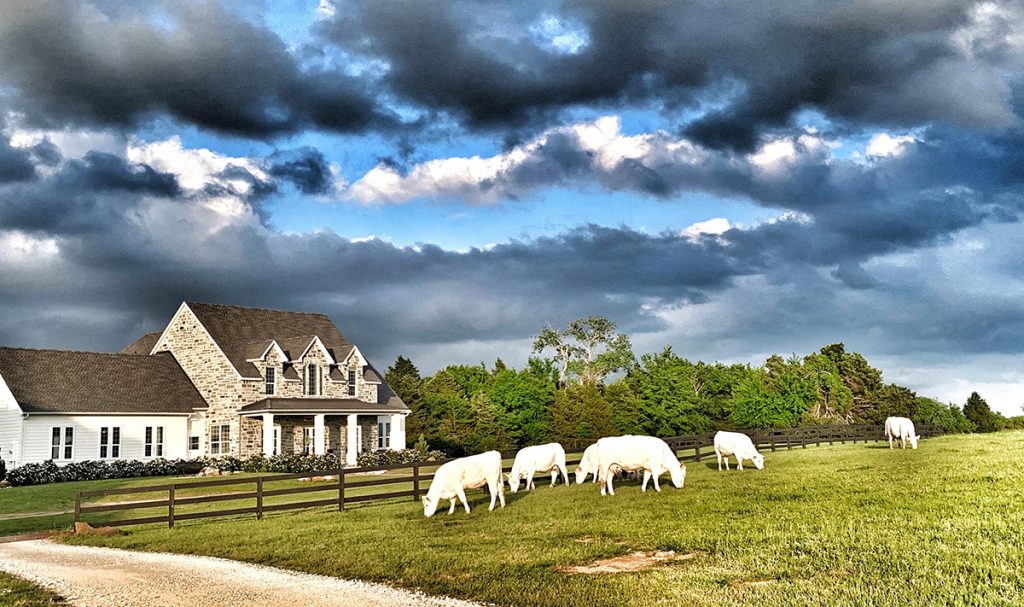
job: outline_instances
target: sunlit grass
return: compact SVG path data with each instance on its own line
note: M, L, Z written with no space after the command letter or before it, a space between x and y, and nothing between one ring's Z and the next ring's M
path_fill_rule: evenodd
M540 483L535 493L510 495L508 508L487 513L485 492L471 493L472 512L423 518L421 507L411 501L352 509L342 514L326 510L273 515L260 522L250 519L184 522L174 530L147 527L113 538L72 538L70 542L220 556L335 576L382 581L432 592L505 604L532 605L1010 605L1024 604L1024 515L1024 467L1020 463L1024 432L981 436L952 436L923 441L920 450L891 451L878 444L812 447L768 454L765 471L717 472L710 460L690 465L685 489L642 494L636 484L623 484L615 497L600 498L596 485L549 488ZM658 549L697 554L694 558L645 572L598 576L572 576L555 571L554 566L581 563L640 550Z

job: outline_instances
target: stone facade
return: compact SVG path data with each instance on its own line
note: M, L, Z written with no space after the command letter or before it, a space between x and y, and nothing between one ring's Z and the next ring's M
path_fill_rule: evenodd
M268 397L293 398L311 397L348 399L355 398L370 403L377 403L377 384L365 383L363 371L368 362L355 347L345 360L333 361L318 338L303 352L291 352L291 356L300 356L299 360L287 361L279 348L271 345L260 360L250 360L258 370L260 376L250 378L241 376L187 305L182 304L155 346L155 352L170 351L209 405L204 424L196 425L204 430L200 440L205 454L215 457L221 455L249 456L263 452L262 417L240 417L241 407ZM313 415L276 415L273 423L280 426L282 453L303 453L303 427L314 427ZM344 456L347 444L346 417L334 415L326 418L324 437L325 449ZM359 417L363 440L360 451L377 448L377 415L368 414ZM230 429L229 440L217 454L211 451L211 429L227 424ZM311 365L316 365L317 390L310 395L306 383ZM356 373L355 396L349 394L348 373L350 369ZM338 364L343 372L341 378L336 380L330 377L331 364ZM268 368L274 370L274 382L270 394L266 380ZM288 365L298 374L298 379L287 379L283 374Z
M155 352L170 351L208 404L209 408L206 413L206 433L200 438L205 454L214 456L240 453L241 436L238 409L252 401L239 375L188 307L183 305L175 315L155 347ZM230 434L226 453L215 454L210 451L210 428L226 424L230 426Z

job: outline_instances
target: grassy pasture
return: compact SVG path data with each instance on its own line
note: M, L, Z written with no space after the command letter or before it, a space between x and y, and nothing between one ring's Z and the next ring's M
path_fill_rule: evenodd
M0 571L0 605L8 607L58 607L68 605L61 597L31 582Z
M641 494L637 483L621 483L615 497L599 498L595 485L550 488L540 482L535 493L508 495L508 508L487 513L485 491L471 492L472 512L423 518L420 505L409 502L353 508L343 514L326 510L271 514L262 522L250 519L184 522L175 529L137 528L113 538L75 537L70 542L149 550L212 555L328 575L380 581L430 592L504 604L566 606L641 605L1019 605L1024 603L1024 471L1024 431L992 435L951 436L923 441L920 450L891 451L880 443L815 447L768 454L765 471L717 472L711 460L690 464L685 489ZM694 556L643 572L608 575L568 575L554 569L638 551L671 550Z

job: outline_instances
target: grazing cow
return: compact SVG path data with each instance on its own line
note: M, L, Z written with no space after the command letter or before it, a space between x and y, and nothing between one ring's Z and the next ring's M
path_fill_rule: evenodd
M741 433L720 431L714 437L714 446L718 462L718 471L722 470L723 457L725 462L725 469L729 470L728 456L735 456L738 470L743 471L743 459L750 459L758 470L763 469L764 465L764 457L758 452L751 439L746 435Z
M502 476L502 459L499 451L490 451L481 454L457 459L441 465L436 472L426 495L422 498L425 516L430 517L435 513L439 502L444 499L450 499L449 515L453 513L456 506L456 497L460 500L468 514L470 511L464 489L478 488L487 485L490 492L490 504L489 511L493 510L496 497L500 500L501 507L505 507L504 484Z
M593 482L597 482L598 478L598 471L599 465L597 447L596 443L586 448L583 454L578 467L575 473L576 475L577 484L582 484L586 479L588 475L593 475Z
M904 417L890 417L885 420L885 432L889 442L890 450L892 447L894 438L899 439L904 450L906 447L906 443L909 439L912 449L916 449L918 444L919 435L917 435L913 422L909 419Z
M660 492L659 476L667 471L670 475L672 484L677 488L683 488L686 471L685 466L680 463L673 452L665 442L658 438L646 436L604 437L597 442L599 467L598 472L601 483L601 495L609 494L614 495L612 479L616 467L628 472L643 470L642 492L646 491L647 482L653 477L655 490Z
M526 477L526 487L528 491L534 489L533 476L539 472L551 472L551 486L554 487L560 472L565 483L569 485L565 452L562 446L558 443L549 443L549 444L525 447L517 452L508 480L512 492L517 493L522 478Z

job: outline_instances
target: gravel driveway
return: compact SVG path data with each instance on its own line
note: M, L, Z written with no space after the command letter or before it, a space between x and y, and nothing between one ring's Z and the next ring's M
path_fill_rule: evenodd
M38 540L0 544L0 569L33 581L62 595L72 604L83 607L150 607L161 606L218 607L235 606L270 607L285 606L322 607L347 606L473 607L477 604L455 599L432 597L383 585L300 573L217 558L125 551L116 549L73 546Z

